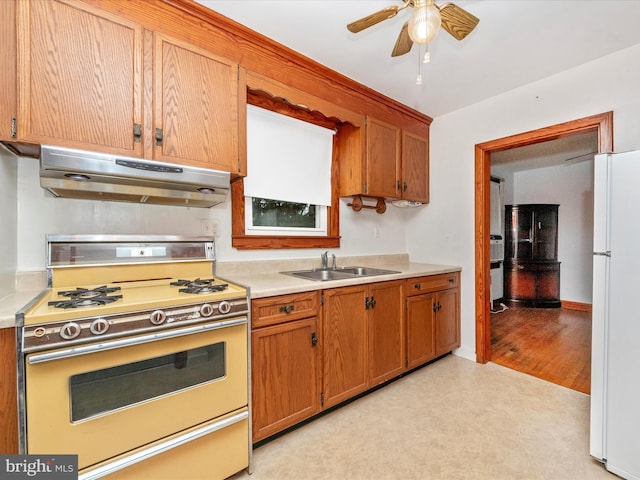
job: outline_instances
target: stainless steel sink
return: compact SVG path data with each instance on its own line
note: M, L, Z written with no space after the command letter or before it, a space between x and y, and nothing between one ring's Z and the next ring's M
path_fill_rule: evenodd
M388 274L401 273L397 271L381 269L369 267L355 266L350 266L348 267L343 267L338 269L338 271L351 274L358 276L371 276Z
M347 267L329 268L325 269L321 268L317 269L293 271L281 272L280 273L314 281L324 281L350 279L378 275L401 273L396 271L380 269L369 267L351 266Z

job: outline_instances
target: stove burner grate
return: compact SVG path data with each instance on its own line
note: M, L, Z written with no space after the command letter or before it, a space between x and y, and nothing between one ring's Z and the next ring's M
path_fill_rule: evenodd
M57 308L72 308L98 306L107 304L122 298L122 295L108 295L114 292L120 291L120 287L113 287L101 286L91 289L83 288L79 287L74 290L64 291L57 292L59 296L70 297L66 299L53 301L48 302L48 305Z
M228 284L214 284L215 279L202 279L198 278L194 280L178 280L170 283L171 286L187 287L179 289L179 293L202 294L217 292L225 290L228 286Z
M120 295L113 295L111 296L97 296L90 298L74 298L65 300L53 301L48 302L48 305L57 308L72 308L96 306L104 305L115 301L123 297Z

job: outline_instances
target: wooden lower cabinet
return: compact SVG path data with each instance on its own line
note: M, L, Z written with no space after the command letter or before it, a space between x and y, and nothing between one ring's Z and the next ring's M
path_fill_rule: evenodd
M460 347L460 313L459 308L460 300L458 287L438 292L437 292L434 299L436 303L435 326L435 353L436 357L442 355Z
M323 403L325 407L335 405L353 396L366 390L368 374L367 363L368 352L367 345L367 312L365 308L365 300L368 290L367 286L356 286L328 290L324 292L323 323L323 364L324 368L323 383Z
M17 395L17 387L16 334L15 328L8 328L0 329L0 352L3 352L3 359L0 369L0 416L2 428L0 436L0 453L7 454L18 454L18 418Z
M435 294L421 294L423 295L412 296L407 299L407 368L413 368L425 363L435 358L434 323L434 319L435 315L433 311L434 300Z
M404 291L402 281L375 284L370 287L370 295L374 301L374 305L369 311L368 334L369 358L369 386L374 386L401 374L404 370L404 359L405 355L404 342L404 311L403 307Z
M407 365L409 369L419 366L460 346L460 317L459 272L454 273L415 278L406 281L407 303Z
M323 385L324 407L330 407L350 398L374 386L398 375L403 371L404 348L403 285L402 280L326 290L324 294L323 319L324 378Z
M460 346L459 272L448 274L336 288L252 300L252 442L260 441L404 373Z
M256 315L251 336L252 348L252 441L256 442L275 434L308 418L319 412L320 406L319 376L321 371L318 340L319 336L318 302L319 292L311 292L254 300L252 304L252 314Z

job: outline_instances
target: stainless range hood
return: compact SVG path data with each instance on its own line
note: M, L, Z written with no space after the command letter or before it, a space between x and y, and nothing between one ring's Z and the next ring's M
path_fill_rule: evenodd
M40 185L57 197L85 199L199 207L210 207L225 201L230 185L230 173L188 166L78 150L47 146L41 147L40 164Z

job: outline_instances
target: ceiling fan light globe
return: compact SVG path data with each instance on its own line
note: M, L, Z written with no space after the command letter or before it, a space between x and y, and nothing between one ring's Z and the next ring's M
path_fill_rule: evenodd
M437 7L433 4L429 5L424 4L419 6L414 7L414 11L409 21L408 28L408 32L411 39L414 43L421 44L425 44L429 42L434 38L441 26L441 16Z

